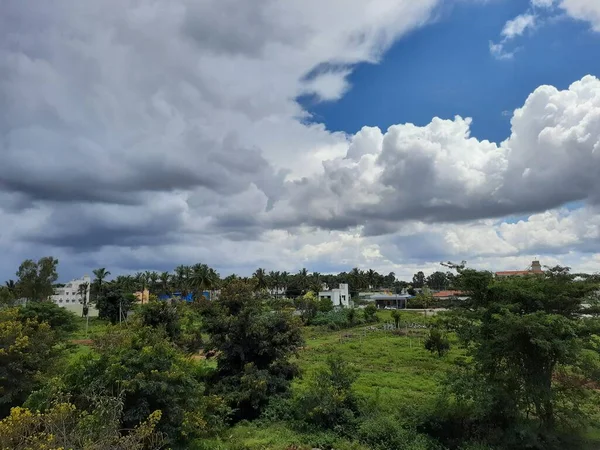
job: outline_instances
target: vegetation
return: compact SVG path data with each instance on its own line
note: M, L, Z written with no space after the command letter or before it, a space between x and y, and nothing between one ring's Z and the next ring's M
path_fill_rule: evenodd
M83 333L86 321L35 295L24 307L9 307L18 294L19 281L5 284L0 291L5 298L0 315L0 448L146 449L173 448L240 450L303 450L312 448L346 450L443 450L590 449L599 447L600 324L597 305L598 278L571 274L566 268L553 268L538 276L497 279L490 273L470 270L463 264L451 266L458 274L416 274L412 287L430 302L429 287L462 289L469 299L434 317L407 311L380 311L371 303L362 308L335 308L315 295L324 286L344 279L357 289L377 290L384 284L399 287L395 277L356 269L342 276L257 270L251 278L232 276L222 279L206 265L180 266L172 274L149 272L109 279L110 271L99 268L89 289L102 317L90 319L89 334ZM132 292L145 288L151 292L151 302L136 305ZM204 291L215 291L211 301L203 297ZM176 299L180 295L194 300L189 302ZM295 300L286 297L297 292Z

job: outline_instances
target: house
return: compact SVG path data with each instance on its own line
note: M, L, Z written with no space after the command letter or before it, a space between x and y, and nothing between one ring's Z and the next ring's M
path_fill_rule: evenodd
M327 290L319 292L319 299L323 299L327 298L331 300L334 307L351 307L349 289L349 284L340 284L338 289Z
M501 271L495 273L496 277L524 276L533 275L539 275L544 273L541 265L538 260L534 260L531 264L526 270L508 271Z
M82 278L72 280L61 287L55 289L55 294L50 297L50 301L80 316L83 315L83 308L84 300L79 290L82 285L87 284L85 303L89 305L88 313L88 316L95 317L98 315L98 311L94 306L89 304L90 296L91 279L88 275L84 275Z
M370 298L375 301L377 308L382 309L406 309L408 300L414 297L408 294L386 294L382 295L375 295Z
M465 300L469 298L464 292L456 290L446 290L440 291L432 294L433 300L448 300L452 299Z

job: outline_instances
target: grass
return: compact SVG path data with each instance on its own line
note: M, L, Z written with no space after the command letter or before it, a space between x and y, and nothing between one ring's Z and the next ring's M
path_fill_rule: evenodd
M86 332L86 319L81 317L77 317L78 325L78 329L70 335L71 340L78 340L93 339L97 336L105 333L109 323L108 321L102 319L90 317L88 326L87 335Z

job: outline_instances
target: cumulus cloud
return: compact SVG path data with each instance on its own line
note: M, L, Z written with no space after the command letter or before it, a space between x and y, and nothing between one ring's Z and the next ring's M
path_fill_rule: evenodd
M342 229L365 225L364 233L373 235L390 233L401 221L447 222L469 220L551 209L569 202L584 200L594 204L598 203L599 181L595 175L600 169L600 80L588 75L562 91L550 86L541 86L530 95L523 106L515 111L511 121L512 133L503 143L480 141L470 135L471 119L458 117L453 120L435 119L423 128L411 124L393 125L383 135L378 129L364 128L351 140L346 156L324 162L322 174L288 183L286 195L268 217L278 226L288 227L297 222L333 229Z
M338 99L351 87L347 80L355 63L375 63L394 41L428 21L440 0L363 0L301 1L179 0L163 3L127 0L41 2L33 7L16 0L4 1L0 18L0 237L0 272L9 277L23 258L52 254L60 258L62 276L79 276L84 269L107 266L114 272L146 269L167 270L181 263L204 261L224 271L249 272L259 266L295 271L301 264L322 272L344 270L356 264L411 277L412 271L436 268L437 260L463 256L484 267L491 261L502 268L553 240L571 250L593 239L595 229L582 229L567 213L542 220L549 232L536 235L526 227L543 227L539 220L504 228L489 217L543 211L577 199L596 205L599 128L599 81L588 76L563 92L548 86L539 87L512 117L512 135L503 143L480 141L470 135L471 118L434 119L427 125L397 124L386 130L367 126L354 135L330 132L320 123L311 123L296 98L307 95L322 101Z

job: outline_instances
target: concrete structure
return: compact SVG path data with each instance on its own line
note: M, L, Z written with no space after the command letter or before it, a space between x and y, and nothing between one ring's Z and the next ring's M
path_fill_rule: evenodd
M81 278L72 280L63 287L55 289L55 294L50 297L50 300L56 304L80 316L83 314L83 304L84 302L79 291L80 286L87 282L88 286L85 302L89 305L88 314L91 317L95 317L98 315L98 311L94 306L89 304L91 285L91 278L87 275Z
M319 292L319 299L329 298L332 302L334 307L351 307L349 289L349 284L340 284L338 289L333 289Z
M413 297L408 294L392 294L388 295L375 295L371 297L375 302L378 309L406 309L408 300Z
M519 276L535 275L539 275L544 273L541 265L538 260L534 260L531 264L526 270L514 271L503 271L497 272L494 274L498 277Z

